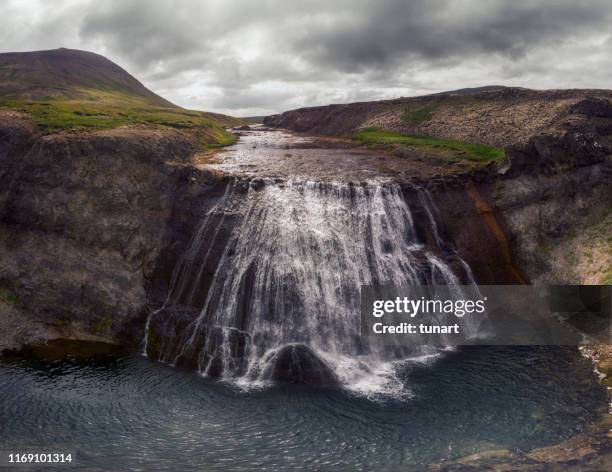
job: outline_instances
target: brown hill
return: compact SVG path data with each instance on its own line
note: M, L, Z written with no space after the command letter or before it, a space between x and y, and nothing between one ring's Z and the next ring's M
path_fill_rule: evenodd
M522 88L496 87L456 91L424 96L381 101L331 105L298 109L267 117L265 125L328 136L348 136L367 127L413 135L423 135L499 147L526 141L533 136L562 125L570 116L578 103L588 98L601 98L612 101L612 92L607 90L553 90L539 91Z
M6 53L0 54L0 97L14 99L38 100L53 98L62 98L66 99L85 98L87 88L114 93L118 93L141 98L151 105L166 107L176 107L175 105L152 92L126 71L105 57L91 52L61 48L54 50Z
M241 125L243 121L225 115L184 109L175 105L151 91L126 71L105 57L90 52L62 48L54 50L0 54L0 108L27 113L45 134L65 130L92 130L116 128L121 126L167 128L184 131L197 138L202 144L213 146L229 144L235 141L235 136L225 131L223 127Z

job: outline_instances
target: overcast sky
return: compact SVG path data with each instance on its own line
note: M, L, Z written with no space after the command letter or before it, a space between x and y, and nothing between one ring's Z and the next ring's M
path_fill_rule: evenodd
M216 111L239 116L267 114L303 106L417 95L457 88L496 84L543 88L612 88L612 0L343 0L39 0L0 0L0 47L3 52L69 47L97 52L120 64L155 92L184 107Z

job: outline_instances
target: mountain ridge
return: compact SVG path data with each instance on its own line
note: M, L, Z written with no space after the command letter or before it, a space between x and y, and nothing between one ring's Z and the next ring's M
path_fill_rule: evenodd
M140 97L151 105L178 108L177 106L146 88L143 84L125 70L104 56L91 52L65 48L25 52L0 53L0 96L12 99L38 100L60 98L71 99L86 98L85 90L94 89Z

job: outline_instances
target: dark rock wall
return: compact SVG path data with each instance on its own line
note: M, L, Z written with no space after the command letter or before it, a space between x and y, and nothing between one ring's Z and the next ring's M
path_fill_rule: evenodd
M488 203L487 190L489 184L478 184L477 193L487 207L483 208L470 195L470 190L468 186L444 188L438 187L430 193L438 211L438 232L447 245L441 256L450 257L452 263L453 253L459 256L469 265L475 281L480 284L519 284L527 282L527 278L523 272L516 264L513 257L513 251L503 219ZM460 275L465 270L455 262L451 264ZM426 215L420 215L418 209L415 215L421 222ZM428 235L428 243L432 244L432 236ZM468 279L463 278L462 283L468 283ZM411 207L419 208L417 202ZM489 218L493 218L494 224L490 223Z
M137 130L38 137L26 123L13 122L0 130L1 189L0 198L0 286L6 295L0 304L15 317L15 311L37 327L28 339L55 336L98 339L118 343L131 323L144 318L148 301L156 298L154 274L160 271L159 260L162 249L172 244L179 247L205 210L206 195L224 186L223 180L185 164L196 146L177 133ZM138 337L133 333L127 333L127 339ZM20 344L14 339L4 345Z
M531 283L569 283L571 279L564 269L555 262L562 242L581 234L585 229L601 222L612 212L612 104L607 100L588 98L577 103L566 118L546 133L534 136L525 143L506 148L507 160L499 169L499 173L479 184L480 192L502 227L511 248L514 265L524 273ZM456 234L460 241L467 237L465 244L480 246L483 252L489 243L470 234L472 225L462 225L464 234ZM460 216L446 219L459 225ZM473 263L477 271L485 261ZM582 240L581 246L590 243Z
M440 225L447 239L470 265L478 282L488 284L527 283L586 283L567 273L567 264L558 263L558 259L569 259L562 252L570 240L594 225L601 225L612 212L612 103L607 99L591 97L578 101L561 120L542 133L533 136L525 142L506 147L506 160L495 168L488 168L472 176L458 176L438 182L418 182L421 187L429 187L439 212ZM583 238L576 244L583 248L591 242ZM608 238L612 228L608 228Z

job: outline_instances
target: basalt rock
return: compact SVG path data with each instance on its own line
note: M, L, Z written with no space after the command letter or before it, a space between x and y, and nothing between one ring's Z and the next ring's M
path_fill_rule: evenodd
M267 361L263 374L263 378L268 380L286 382L297 384L320 386L325 386L336 385L338 381L332 369L321 359L316 354L312 349L305 345L301 344L293 344L282 347L271 356Z
M31 326L24 335L19 334L20 329L0 329L16 335L1 336L0 348L14 348L25 342L57 337L115 342L135 341L141 334L142 325L138 326L139 334L129 333L130 325L143 318L148 302L163 295L156 292L155 274L160 273L161 254L173 246L179 246L206 209L226 184L219 178L186 165L197 144L174 131L120 130L39 136L32 122L20 115L3 112L0 121L0 291L1 325L22 318L21 326Z
M510 283L605 283L611 260L607 238L612 230L612 105L608 98L587 97L576 102L563 117L541 132L506 148L506 160L477 178L473 175L463 176L451 186L446 181L440 185L424 182L423 186L429 185L432 198L438 210L439 231L447 241L453 241L453 247L469 264L478 282L491 284Z
M591 251L590 246L610 234L612 227L606 222L612 210L612 106L608 100L586 99L574 105L572 116L545 134L532 137L528 142L510 147L507 151L508 161L498 178L486 187L489 197L498 214L503 218L518 264L528 272L533 282L552 283L585 283L584 274L573 274L566 268L580 264L581 254L575 254L573 263L568 260L574 250L571 241L597 225L599 234L580 242L578 251ZM610 254L601 254L609 260ZM600 283L599 278L590 282Z

